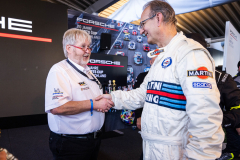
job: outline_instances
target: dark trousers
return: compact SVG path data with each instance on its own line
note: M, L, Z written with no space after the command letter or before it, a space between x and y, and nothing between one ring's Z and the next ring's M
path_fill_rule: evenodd
M223 151L223 153L233 153L234 155L234 157L238 157L238 156L240 153L240 137L237 132L235 128L233 128L227 127L226 129L225 127L226 133L227 143L226 147Z
M51 150L53 154L54 160L97 160L98 153L100 148L101 140L102 139L98 138L94 139L92 135L92 137L89 136L88 138L75 138L63 136L60 135L52 132L50 132L49 143L50 150Z

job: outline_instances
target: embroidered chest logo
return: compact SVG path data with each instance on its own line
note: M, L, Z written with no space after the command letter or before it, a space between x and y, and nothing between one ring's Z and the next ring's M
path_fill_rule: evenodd
M165 58L162 63L162 68L166 68L172 64L172 60L171 57L167 57L169 58Z
M187 76L190 77L196 76L201 79L207 79L209 77L213 78L213 73L209 71L208 70L206 67L200 67L196 70L188 70L187 72Z
M54 87L54 90L52 100L56 99L60 99L58 98L63 97L63 92L61 92L59 88L55 89Z
M84 82L79 82L79 85L82 86L86 86L87 84L83 81Z

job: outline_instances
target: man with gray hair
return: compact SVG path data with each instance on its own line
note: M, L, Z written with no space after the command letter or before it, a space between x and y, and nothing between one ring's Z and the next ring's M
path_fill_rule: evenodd
M99 109L107 111L113 106L113 102L106 99L102 99L99 101L95 101L94 98L102 94L102 87L99 81L92 73L87 64L90 58L91 52L90 43L91 45L91 36L84 31L77 29L68 29L63 36L63 48L66 59L55 64L49 71L46 82L45 105L45 110L48 115L48 123L51 131L49 139L49 145L55 159L68 160L73 159L96 160L101 142L100 135L100 130L103 125L105 116L104 113L98 112L95 110Z
M141 16L140 29L140 33L146 35L149 44L157 44L160 49L151 54L159 54L156 59L140 87L134 90L126 92L122 91L117 91L107 94L99 96L96 100L103 98L107 98L115 103L115 109L129 109L133 110L139 108L144 104L141 121L141 134L143 141L143 159L148 160L181 160L185 159L210 160L214 160L221 156L222 143L224 139L224 133L221 126L223 115L219 106L220 96L214 77L215 66L214 61L209 53L203 46L196 42L185 37L182 32L177 33L175 13L172 7L168 3L161 1L155 0L147 3Z

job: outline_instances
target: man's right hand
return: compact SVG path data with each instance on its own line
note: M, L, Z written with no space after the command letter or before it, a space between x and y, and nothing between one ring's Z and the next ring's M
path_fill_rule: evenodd
M102 99L96 99L98 100L94 99L93 104L93 105L94 108L92 109L103 112L108 112L108 110L114 106L114 103L112 101L105 98L100 98Z

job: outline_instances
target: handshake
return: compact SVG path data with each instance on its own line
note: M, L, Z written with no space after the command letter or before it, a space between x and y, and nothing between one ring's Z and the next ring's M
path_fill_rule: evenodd
M102 95L101 95L95 98L93 102L93 109L98 111L99 112L108 112L108 110L112 108L114 105L114 103L112 101L112 96L109 94L104 94Z

